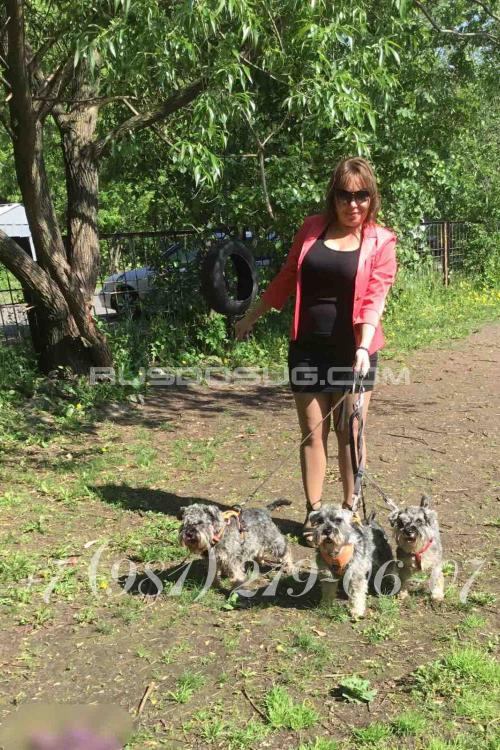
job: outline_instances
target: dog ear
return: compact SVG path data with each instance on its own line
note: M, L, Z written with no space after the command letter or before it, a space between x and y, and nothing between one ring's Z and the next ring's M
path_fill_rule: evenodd
M207 505L207 511L210 517L214 522L218 522L220 520L221 512L219 508L217 506L213 505L209 505L208 507Z
M184 516L187 509L187 507L183 507L178 510L176 516L179 521L180 521L184 520Z
M321 514L321 510L316 510L318 511L311 511L309 514L308 519L312 526L315 526L319 525Z
M423 511L424 518L426 523L430 526L435 520L437 523L437 514L434 510L430 510L426 507Z
M398 510L395 510L389 514L388 519L391 526L393 528L396 524L399 512Z
M430 507L431 499L429 495L423 494L421 498L420 505L420 507L424 508L428 508Z

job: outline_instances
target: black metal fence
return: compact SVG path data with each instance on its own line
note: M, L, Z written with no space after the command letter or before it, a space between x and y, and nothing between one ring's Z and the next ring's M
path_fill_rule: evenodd
M137 232L127 232L101 235L101 271L93 302L96 316L111 321L118 321L124 314L139 315L144 299L153 300L158 287L164 291L156 300L167 316L175 311L177 320L189 316L190 308L189 302L198 283L201 258L210 246L233 236L229 230L222 230L203 235L193 230ZM421 268L440 273L444 284L448 285L451 271L462 267L470 223L463 222L433 221L424 223L409 233L422 257ZM9 343L29 336L27 305L21 283L0 264L0 339ZM250 246L256 259L260 286L264 286L281 266L290 243L273 233L257 238L247 231L239 239Z

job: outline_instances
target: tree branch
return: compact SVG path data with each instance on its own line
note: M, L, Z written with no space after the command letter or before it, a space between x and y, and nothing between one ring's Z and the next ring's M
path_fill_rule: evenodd
M500 22L500 16L497 15L493 13L492 9L483 2L480 0L472 0L475 4L480 6L487 14L487 15L498 22Z
M60 40L60 36L54 36L48 38L31 57L28 62L28 67L31 72L39 68L40 61L45 54Z
M73 56L71 55L65 61L61 62L56 71L47 78L43 87L33 98L40 102L36 108L37 116L42 120L50 113L53 107L58 101L58 95L70 82L75 70ZM55 97L51 99L52 93L55 93Z
M207 87L208 81L205 79L200 79L181 91L174 94L163 102L159 107L146 113L134 115L123 122L111 131L103 138L96 143L96 149L99 156L101 154L111 141L115 141L131 132L147 128L164 119L176 111L185 107L197 98Z
M499 41L487 31L463 32L451 29L442 28L439 24L430 14L422 3L418 0L414 0L415 5L427 19L434 29L441 34L450 35L460 38L487 38L494 42Z
M68 307L58 286L44 270L10 237L0 230L0 260L6 267L10 271L41 300L49 309L64 312Z

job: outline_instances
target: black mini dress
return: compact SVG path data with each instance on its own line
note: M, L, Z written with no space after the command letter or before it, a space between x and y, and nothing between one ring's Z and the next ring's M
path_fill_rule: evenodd
M355 340L352 320L355 280L359 259L360 248L350 251L337 251L327 247L322 234L307 253L302 264L301 297L298 337L295 341L290 341L288 356L289 379L292 391L311 393L340 391L353 386L353 364L355 353ZM370 356L370 370L362 380L366 391L373 389L378 357L375 353Z

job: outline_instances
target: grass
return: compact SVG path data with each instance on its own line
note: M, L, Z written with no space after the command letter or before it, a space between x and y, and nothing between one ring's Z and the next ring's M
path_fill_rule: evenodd
M0 447L4 452L0 475L0 625L8 644L3 675L8 688L0 698L0 709L6 713L44 687L54 691L54 700L87 700L88 693L75 696L79 674L97 674L103 695L116 691L133 710L151 679L159 686L144 708L140 725L127 747L134 750L174 746L250 750L285 746L295 750L328 750L370 748L377 750L494 750L499 672L494 656L498 643L490 611L496 601L495 594L472 587L466 606L450 598L439 613L416 597L402 604L394 597L372 598L368 617L353 628L344 602L304 609L267 603L246 609L212 588L204 598L194 564L183 587L176 592L173 577L162 576L164 591L158 598L123 589L129 570L171 570L186 554L177 544L178 525L169 502L207 496L230 502L223 492L241 491L231 472L250 455L257 457L242 480L266 474L266 457L259 449L262 426L250 412L238 429L242 441L232 442L228 421L235 413L215 410L198 424L159 413L159 423L144 428L142 417L131 413L124 422L93 422L98 397L83 385L73 384L73 393L57 385L53 393L35 371L28 356L0 348ZM478 320L480 307L494 309L467 287L445 290L418 282L400 297L400 321L388 310L389 354L396 345L408 350L414 345L405 315L415 315L415 330L425 344L434 320L428 308L445 300L451 311L442 313L441 341L448 336L460 293L471 306L471 324ZM248 360L284 361L288 333L280 328L285 318L272 315L273 324L247 345ZM93 553L108 540L96 577L98 596L89 587L88 568ZM74 664L71 674L51 671L50 664ZM234 347L227 360L242 352L246 343ZM342 683L346 698L339 700L335 688ZM47 602L42 597L58 574ZM244 685L255 707L241 694ZM228 468L227 476L219 468L222 459ZM75 564L59 564L75 556ZM469 324L459 319L458 330ZM110 388L113 400L121 396Z
M319 716L317 712L304 701L301 703L295 703L287 691L282 686L276 686L265 696L265 703L269 724L275 729L285 729L296 730L306 729L315 725L319 720Z
M500 290L496 289L485 290L477 287L471 279L457 274L449 286L445 288L439 276L413 276L403 272L399 274L397 281L388 298L387 308L384 317L384 329L387 340L384 357L426 346L449 342L467 335L480 323L500 317Z
M177 681L175 690L167 692L167 695L171 701L181 704L185 704L192 698L196 691L200 689L205 684L205 679L202 675L189 672L185 672Z

